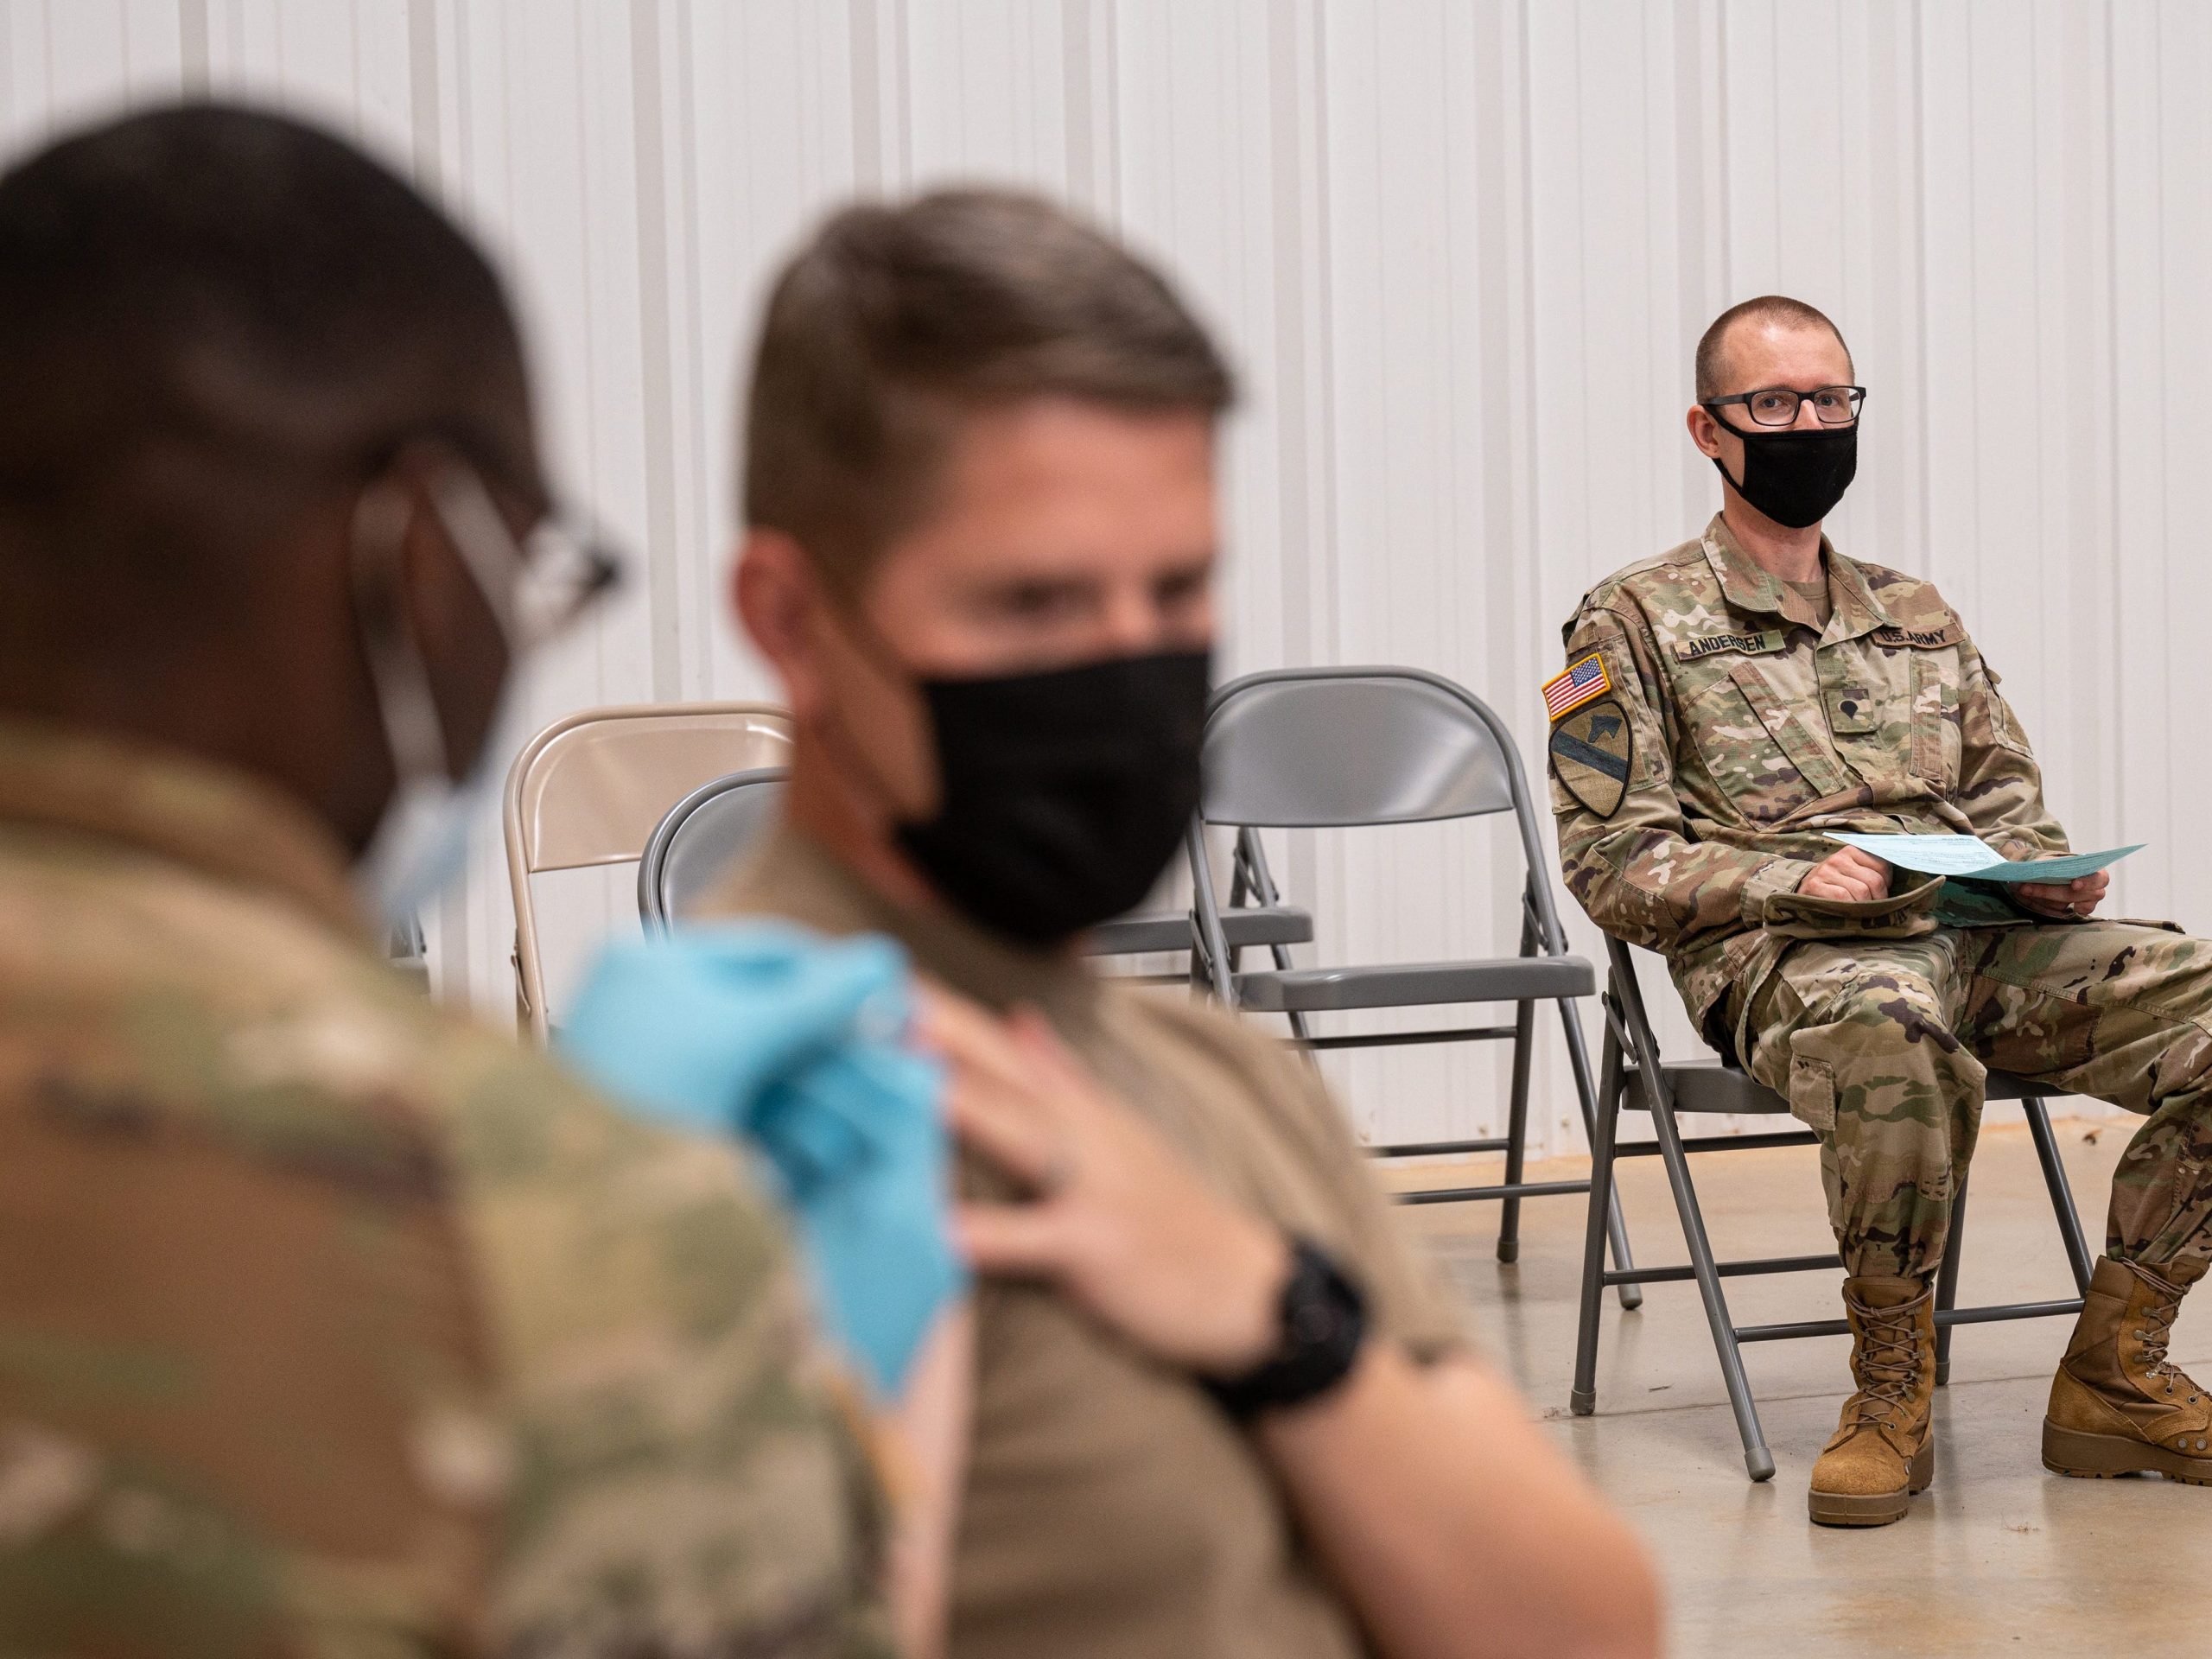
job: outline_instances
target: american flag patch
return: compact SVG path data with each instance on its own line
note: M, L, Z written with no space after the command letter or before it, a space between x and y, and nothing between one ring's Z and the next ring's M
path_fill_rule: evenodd
M1612 690L1601 653L1593 652L1569 665L1567 669L1544 684L1542 690L1549 719L1555 720Z

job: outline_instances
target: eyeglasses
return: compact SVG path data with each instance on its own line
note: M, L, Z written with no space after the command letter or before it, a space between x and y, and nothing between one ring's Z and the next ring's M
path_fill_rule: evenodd
M441 423L410 429L362 450L348 469L365 480L380 474L410 447L427 446L432 461L429 486L454 543L517 656L568 632L620 583L626 562L593 521L550 499L534 478L518 475L499 447L462 426ZM491 491L495 482L505 494L531 505L530 526L518 537Z
M518 654L567 632L620 582L623 563L602 535L576 515L556 507L547 510L518 542L472 466L454 465L442 471L434 486L441 508L457 533L453 538L488 601L493 605L512 649ZM504 550L505 557L486 553L490 547Z
M1812 403L1817 419L1824 424L1846 424L1857 421L1866 391L1863 386L1830 385L1806 393L1786 388L1768 388L1733 396L1702 400L1700 405L1716 416L1722 406L1742 404L1756 424L1767 427L1786 427L1796 423L1803 403Z

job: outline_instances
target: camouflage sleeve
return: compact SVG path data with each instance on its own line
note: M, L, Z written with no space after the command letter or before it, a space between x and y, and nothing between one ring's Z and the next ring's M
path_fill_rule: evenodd
M455 1145L516 1445L508 1535L496 1577L493 1605L508 1652L558 1658L619 1653L756 1652L810 1659L876 1659L893 1651L881 1589L882 1500L858 1419L813 1335L791 1246L734 1146L679 1136L632 1122L537 1058L502 1049L474 1071L457 1103Z
M1564 785L1557 750L1568 718L1554 722L1550 772L1565 883L1596 923L1611 936L1671 954L1707 937L1759 926L1767 897L1796 889L1812 863L1698 841L1688 835L1675 787L1673 721L1648 623L1633 610L1587 602L1566 631L1570 664L1593 652L1602 655L1625 727L1627 778L1616 800L1584 801Z
M2015 714L1999 690L1999 677L1967 639L1961 651L1966 673L1961 697L1961 749L1958 802L1979 833L2012 858L2049 856L2069 851L2067 836L2044 803L2039 766Z

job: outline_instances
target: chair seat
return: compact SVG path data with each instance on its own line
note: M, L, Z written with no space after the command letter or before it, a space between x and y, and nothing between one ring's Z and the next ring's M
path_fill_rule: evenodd
M1742 1071L1713 1058L1693 1062L1667 1064L1663 1068L1679 1113L1760 1115L1789 1114L1788 1102ZM2049 1085L2038 1084L2008 1073L1991 1071L1986 1078L1985 1100L2002 1101L2047 1096L2054 1092Z
M1092 930L1084 940L1084 953L1093 956L1188 951L1193 947L1192 918L1185 912L1140 914L1107 922ZM1221 914L1224 938L1230 948L1257 948L1310 943L1313 937L1311 913L1294 906L1253 906L1226 909Z
M1590 963L1575 957L1539 957L1457 962L1255 971L1236 976L1240 1005L1253 1011L1291 1013L1574 997L1594 994L1595 975Z

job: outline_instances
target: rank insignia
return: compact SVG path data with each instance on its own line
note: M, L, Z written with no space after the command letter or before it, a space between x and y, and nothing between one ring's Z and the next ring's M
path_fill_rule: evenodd
M1611 697L1577 709L1554 725L1548 746L1553 775L1579 804L1601 818L1608 819L1618 810L1627 789L1632 759L1632 737L1628 721L1619 704Z

